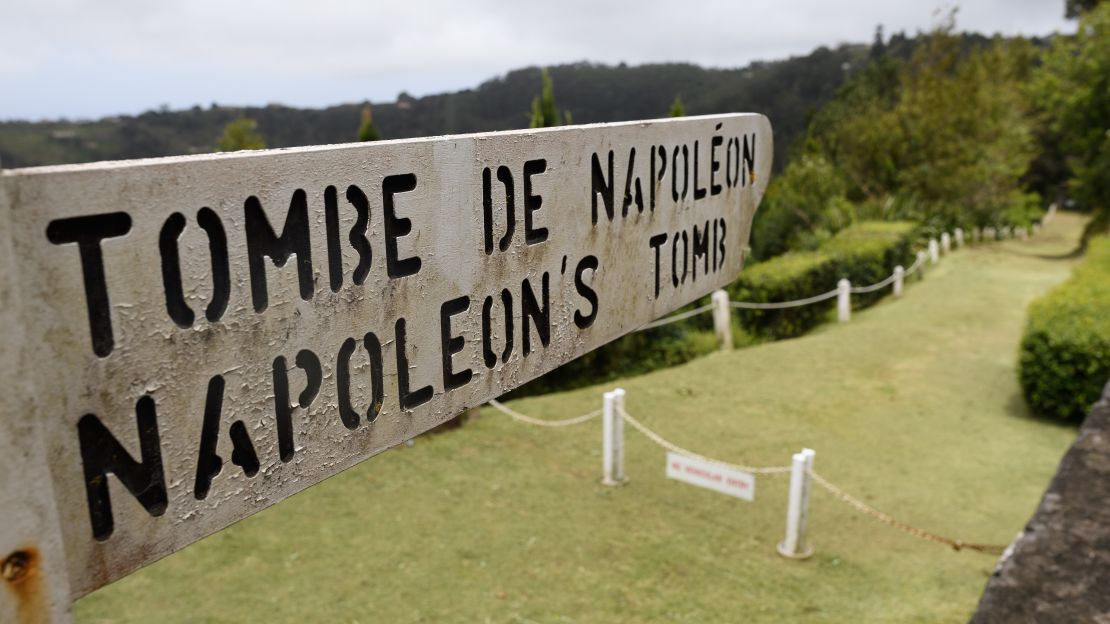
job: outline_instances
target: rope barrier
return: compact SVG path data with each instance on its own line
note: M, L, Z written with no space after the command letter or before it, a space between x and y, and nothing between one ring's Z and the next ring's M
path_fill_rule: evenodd
M861 294L873 292L879 290L888 286L894 282L896 276L892 274L885 279L869 286L853 287L849 290L852 294Z
M909 268L904 271L904 276L907 277L920 268L924 261L924 256L919 256L915 261Z
M698 308L648 323L639 328L637 331L642 331L666 325L692 317L712 309L712 304L706 304Z
M805 306L836 297L840 289L833 290L807 298L783 302L749 302L729 301L730 307L739 309L771 310ZM693 317L712 310L712 304L707 304L697 308L668 317L656 320L642 326L635 331L642 331L663 326ZM896 275L892 274L880 282L867 286L852 287L850 291L854 294L861 294L873 292L891 285L896 280ZM922 264L922 258L918 257L912 265L904 271L903 276L907 277L919 269Z
M846 503L860 512L878 521L916 537L944 545L958 551L965 549L992 555L1001 555L1008 546L971 543L966 543L961 540L945 537L929 531L912 526L874 508L862 501L852 496L810 469L809 474L815 482L838 499Z
M586 422L601 415L601 410L597 410L580 416L559 420L546 420L534 418L520 413L504 405L498 401L492 399L487 403L495 409L509 416L516 421L536 426L551 428L557 428L571 426Z
M804 299L785 302L765 303L741 302L733 301L729 303L733 308L765 310L768 309L778 309L803 306L818 302L835 297L839 293L839 289L835 289L825 293Z
M950 547L955 551L970 550L992 555L1001 555L1007 547L1003 545L968 543L931 532L911 525L873 507L849 494L811 469L805 471L810 478L836 498L861 513L877 521L915 537ZM616 408L616 414L650 440L666 450L705 462L751 474L786 474L792 471L792 466L769 466L761 467L736 464L705 456L682 447L666 439L629 414L619 404ZM586 422L601 415L603 410L598 410L576 417L559 420L542 420L519 413L495 400L490 400L489 405L517 421L536 426L552 428L571 426ZM804 306L836 297L840 293L839 288L808 298L785 302L763 303L729 301L732 308L766 310ZM707 304L694 309L648 323L638 329L641 331L674 323L713 310L713 304ZM849 292L856 294L875 292L892 284L898 275L893 274L879 282L866 286L852 287ZM920 253L913 264L901 274L906 277L921 269L926 256Z
M839 293L839 288L824 293L803 299L781 302L746 302L730 301L730 306L739 309L768 310L783 309L808 305L833 298ZM642 331L662 326L683 320L711 310L713 304L707 304L696 309L653 321L641 327L636 331ZM892 274L880 282L866 286L851 287L850 292L854 294L863 294L877 291L890 285L895 281L896 276ZM908 277L923 266L924 256L918 256L914 263L903 272L903 278Z
M950 547L957 551L970 550L986 554L999 555L1005 550L1006 546L974 543L968 543L958 539L950 538L905 523L883 512L852 496L811 469L809 473L813 480L840 500L870 517L913 536ZM669 441L621 409L618 414L627 422L656 444L667 450L720 466L753 474L782 474L791 472L791 466L756 467L730 463L693 452Z
M656 444L667 450L710 463L736 470L753 474L779 474L788 473L792 470L790 466L757 467L734 464L702 455L679 446L667 440L627 413L623 410L619 410L619 415L627 422Z
M957 551L968 550L996 556L1001 555L1008 546L966 542L934 533L903 522L851 495L813 470L808 470L808 475L820 486L836 498L870 518L915 537L943 545ZM694 452L669 441L619 407L617 411L619 416L655 444L666 450L709 463L751 474L786 474L791 472L791 466L769 466L761 467L730 463ZM581 424L601 415L602 411L598 410L576 417L558 420L546 420L534 418L520 413L495 400L489 400L490 406L517 421L531 425L550 428L557 428Z

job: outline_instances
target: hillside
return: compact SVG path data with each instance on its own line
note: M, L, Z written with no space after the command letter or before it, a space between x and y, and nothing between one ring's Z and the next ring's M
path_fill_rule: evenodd
M843 45L834 49L822 47L808 55L774 62L757 62L741 69L708 69L688 64L660 64L633 66L580 63L550 67L559 108L571 111L575 124L664 117L677 94L681 96L690 115L732 112L759 112L770 116L775 127L776 167L781 166L786 150L804 129L809 116L831 98L848 74L867 60L867 45ZM211 152L225 124L242 114L254 118L269 147L284 147L347 142L355 140L363 101L319 109L298 109L277 105L241 108L215 105L178 111L152 111L136 116L121 116L92 121L0 122L0 162L6 168ZM373 103L374 122L386 139L523 128L528 126L530 101L541 90L540 68L531 67L512 71L472 89L417 98L402 93L394 103Z
M626 427L628 485L610 489L599 484L601 435L598 420L563 429L531 428L485 408L481 418L447 434L420 436L413 447L389 451L77 602L78 621L149 622L208 621L569 622L900 622L967 621L994 565L995 557L920 540L866 517L819 489L812 494L811 539L817 554L808 561L786 561L774 552L783 534L787 477L760 474L753 504L664 479L664 451ZM860 312L847 324L827 324L811 335L711 356L624 381L628 412L676 444L729 461L779 466L804 445L817 450L815 470L845 490L911 524L973 542L1006 543L1023 527L1075 432L1072 426L1031 418L1018 389L1015 362L1027 304L1066 278L1076 260L1051 258L1072 248L1083 226L1081 218L1063 213L1039 237L960 250L907 286L905 295ZM538 418L561 419L595 410L608 385L513 402L512 407Z

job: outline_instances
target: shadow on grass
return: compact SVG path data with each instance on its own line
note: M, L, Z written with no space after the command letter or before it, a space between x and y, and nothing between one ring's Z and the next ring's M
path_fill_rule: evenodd
M1006 402L1006 411L1009 416L1019 419L1033 421L1042 424L1056 427L1062 429L1069 429L1077 431L1082 421L1074 419L1068 419L1038 415L1032 411L1019 391L1012 394Z
M1042 253L1028 252L1017 249L1001 247L996 248L996 252L1015 256L1026 257L1048 260L1073 260L1082 257L1085 251L1085 247L1079 246L1070 251L1061 253Z

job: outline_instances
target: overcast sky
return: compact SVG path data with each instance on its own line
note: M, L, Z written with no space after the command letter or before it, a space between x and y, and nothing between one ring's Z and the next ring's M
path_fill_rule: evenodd
M89 118L122 113L133 114L164 105L181 109L195 104L258 105L270 103L315 107L366 100L392 102L401 90L418 96L468 87L521 66L579 61L622 62L689 61L709 66L730 67L806 53L818 46L871 41L875 25L882 24L887 32L927 30L934 22L937 7L953 5L919 0L620 0L462 1L282 0L4 0L0 16L0 119ZM1034 35L1075 30L1063 17L1063 0L964 0L957 19L959 30Z

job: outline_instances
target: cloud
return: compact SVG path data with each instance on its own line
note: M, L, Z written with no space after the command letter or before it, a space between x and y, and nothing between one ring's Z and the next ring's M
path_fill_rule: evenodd
M365 99L390 100L402 89L418 94L461 88L517 67L582 60L617 62L687 61L714 66L741 66L755 59L770 60L845 41L869 41L875 26L883 23L887 32L925 30L932 24L934 7L912 0L692 0L677 2L566 0L556 3L530 3L495 0L402 2L381 3L358 0L314 0L310 2L199 0L116 0L105 4L79 0L8 0L0 26L0 78L15 95L0 102L0 117L90 116L139 111L165 103L178 107L214 101L258 104L273 101L312 106ZM977 0L960 9L960 29L1002 33L1043 34L1069 26L1062 18L1063 3L1034 0Z

